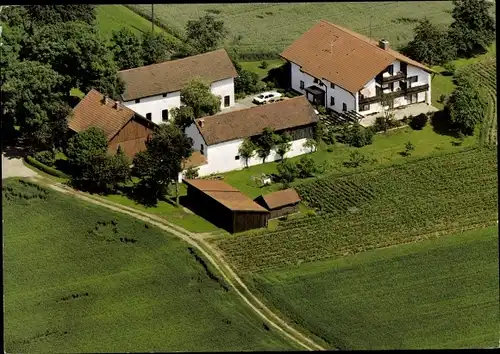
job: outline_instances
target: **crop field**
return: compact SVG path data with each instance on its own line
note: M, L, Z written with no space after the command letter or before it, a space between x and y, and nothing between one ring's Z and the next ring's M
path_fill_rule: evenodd
M306 205L318 209L318 215L279 222L277 230L238 234L228 237L215 238L211 240L240 271L255 272L289 266L297 266L301 263L344 256L376 248L411 242L490 224L497 221L497 168L496 150L492 148L478 149L464 149L460 151L412 161L405 164L383 167L342 176L327 176L295 186Z
M498 347L500 318L498 307L499 301L498 225L420 242L370 251L339 259L305 264L299 268L291 267L285 270L266 272L247 280L279 311L335 347L346 350L491 348Z
M3 181L4 254L4 352L18 353L45 352L117 352L238 351L295 349L271 329L265 327L260 319L244 305L233 291L193 249L179 239L151 226L136 220L23 181L9 179Z
M427 17L431 22L441 25L449 25L452 20L450 12L453 6L451 1L428 1L412 2L394 1L392 2L358 2L271 4L179 4L155 5L155 16L160 20L178 36L184 33L185 26L188 20L194 20L208 13L212 14L218 18L223 20L229 31L226 45L233 46L239 49L241 53L266 53L277 54L317 22L322 19L341 25L368 36L388 39L394 48L406 43L412 39L414 27L419 20ZM131 5L135 10L144 14L151 15L151 5L143 5Z

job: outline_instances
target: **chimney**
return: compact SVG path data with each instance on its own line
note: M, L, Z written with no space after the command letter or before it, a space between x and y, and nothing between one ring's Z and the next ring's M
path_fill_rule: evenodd
M108 98L104 95L103 94L102 103L106 105L108 102Z
M203 119L199 119L200 128L201 127L205 126L204 125L205 120Z
M389 48L389 42L387 40L383 39L379 41L379 46L381 49L388 50Z
M119 101L115 101L114 106L114 108L118 110L120 107L120 102Z

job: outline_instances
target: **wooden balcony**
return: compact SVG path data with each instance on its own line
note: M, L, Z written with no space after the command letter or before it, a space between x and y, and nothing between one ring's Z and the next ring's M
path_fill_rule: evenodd
M359 99L359 104L369 104L378 102L382 101L383 98L388 99L394 99L398 97L405 96L409 94L417 93L426 91L430 88L428 84L423 84L425 85L420 85L408 88L404 88L400 90L391 92L390 93L382 94L380 92L376 95L371 97L364 97Z
M385 84L398 81L406 78L407 74L404 72L400 71L393 75L388 76L378 75L376 78L376 82L378 82L380 84Z

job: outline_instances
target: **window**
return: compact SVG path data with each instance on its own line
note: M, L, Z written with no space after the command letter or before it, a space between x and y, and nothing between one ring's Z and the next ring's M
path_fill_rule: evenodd
M418 76L411 76L413 77L409 77L407 80L410 84L412 83L416 83L418 80Z
M162 109L162 121L164 122L168 121L169 118L168 114L168 112L169 114L168 109L164 109L163 111Z
M300 83L300 89L302 89L303 91L304 87L304 81L301 80Z
M240 158L239 154L238 156L237 154L235 157L235 160L239 160Z
M343 103L343 104L342 108L343 106L342 111L345 112L347 111L347 107L346 103Z
M136 103L140 103L140 99L136 99L135 102Z
M334 106L335 104L335 97L331 96L330 99L330 106Z
M364 105L360 105L360 109L358 110L362 111L366 111L370 110L370 105L368 104L362 104Z
M163 97L167 97L167 93L165 93L164 92Z
M393 65L391 65L387 67L387 72L391 75L393 75Z
M228 95L226 96L224 96L224 107L229 107L230 105L230 96Z
M200 150L201 154L204 154L204 146L202 143L200 146Z
M313 82L316 83L314 84L319 83L319 79L316 78L315 77Z
M407 72L407 63L403 62L400 62L400 71L406 74Z
M417 103L418 98L418 94L416 93L414 94L410 94L409 97L409 102L410 104Z
M330 82L330 87L331 89L335 89L335 84L331 83Z
M151 121L152 119L152 113L146 113L146 118Z

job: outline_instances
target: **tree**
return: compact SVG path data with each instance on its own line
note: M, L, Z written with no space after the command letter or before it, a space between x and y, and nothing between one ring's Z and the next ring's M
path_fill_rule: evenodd
M305 143L303 145L304 148L308 149L310 153L314 152L316 149L317 145L317 141L313 139L307 139Z
M31 61L14 62L9 69L9 74L2 86L2 109L3 113L2 122L3 128L11 131L11 127L18 126L23 137L37 149L44 149L58 147L66 132L67 123L66 118L70 111L70 107L66 103L61 89L64 79L47 65Z
M286 132L280 136L277 142L276 148L276 152L277 152L281 159L284 159L284 156L290 151L292 138L290 134Z
M215 50L227 36L228 32L224 26L224 22L220 20L216 20L213 16L206 14L205 16L201 17L197 20L189 20L186 26L186 34L188 42L198 53L203 53Z
M265 163L265 159L269 156L271 150L275 147L279 137L275 134L273 129L266 127L261 134L257 140L257 154Z
M256 149L256 146L251 139L247 137L243 141L238 150L239 155L243 158L245 162L245 166L248 167L248 163L250 159L254 154Z
M299 179L300 178L305 178L312 177L318 172L318 168L314 160L308 156L304 155L300 159L298 163L296 165Z
M283 184L287 185L292 182L297 178L298 174L299 173L296 165L292 162L291 162L287 159L285 159L280 162L277 166L277 172L278 178Z
M171 53L171 51L175 50L174 45L170 43L164 34L155 32L153 33L148 31L143 34L142 42L143 64L148 65L159 63L169 60Z
M81 21L93 26L96 21L96 6L87 4L79 4L77 5L28 5L24 6L26 10L27 15L34 25L39 26L43 26L49 24L58 24L64 22Z
M455 89L449 98L445 107L445 110L453 126L454 126L465 135L473 135L475 126L483 119L486 107L486 102L477 85L474 83L463 80L459 84Z
M442 65L456 57L456 47L446 31L431 23L428 19L425 19L420 21L414 30L414 37L406 46L403 51L406 55L415 60L431 66L436 65Z
M110 48L113 54L116 63L119 70L123 70L143 66L143 50L141 38L136 35L127 27L123 27L118 31L113 31L112 35Z
M24 49L24 53L27 59L47 64L54 70L64 77L64 87L62 91L69 97L71 88L77 88L84 92L88 92L93 88L111 97L115 97L119 94L123 93L124 87L117 74L117 68L111 52L94 28L84 22L69 22L56 25L47 25L38 29L33 36L29 38L28 42Z
M171 109L171 114L173 118L173 122L180 130L184 132L186 128L190 126L193 122L195 118L194 113L192 108L188 106L182 106L180 107Z
M469 57L480 51L485 51L495 38L496 26L493 18L490 13L490 9L494 3L486 0L453 0L454 7L452 12L452 16L454 20L450 26L449 33L457 48L459 55Z
M170 184L174 181L177 183L179 174L182 170L182 162L191 155L193 142L191 138L187 137L179 128L171 124L162 124L153 134L150 140L146 142L146 150L138 153L134 159L134 174L141 178L141 182L142 186L146 186L148 191L152 193L152 197L156 200L166 193Z
M66 151L66 155L72 166L77 167L75 173L79 173L78 168L84 165L90 160L92 156L97 156L106 154L108 146L108 142L105 134L103 130L98 128L93 127L82 132L78 133L70 139L69 139Z
M205 116L212 115L220 111L221 102L219 97L215 96L210 90L210 86L197 77L187 84L180 92L181 102L185 105L192 108L195 119Z

